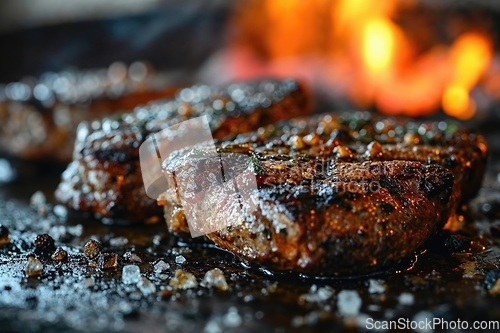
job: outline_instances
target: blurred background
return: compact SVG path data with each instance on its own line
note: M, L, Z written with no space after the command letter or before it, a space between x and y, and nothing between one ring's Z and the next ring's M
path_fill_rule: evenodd
M48 72L60 72L69 68L84 69L108 68L113 64L127 68L139 60L157 72L167 73L167 84L198 82L217 83L262 76L292 76L309 82L322 104L334 109L359 108L375 109L387 114L404 114L412 116L424 116L443 113L459 119L485 120L496 116L500 94L500 59L498 48L500 2L492 0L391 0L379 1L357 0L243 0L239 1L219 0L207 1L153 0L70 1L56 0L7 0L0 3L0 80L4 88L11 82L22 81L29 76L37 78Z

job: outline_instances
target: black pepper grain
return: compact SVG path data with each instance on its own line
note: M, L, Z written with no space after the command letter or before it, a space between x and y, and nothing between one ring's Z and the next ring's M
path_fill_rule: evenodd
M9 229L6 227L0 224L0 238L4 237L9 236Z
M46 234L40 234L42 235L37 235L34 241L34 244L37 250L41 252L48 253L49 253L55 250L55 244L54 240L50 235Z

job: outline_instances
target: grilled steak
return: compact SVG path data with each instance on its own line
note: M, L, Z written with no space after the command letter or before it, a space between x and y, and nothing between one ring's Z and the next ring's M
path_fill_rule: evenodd
M479 188L485 164L487 149L483 139L480 135L447 123L418 123L407 119L397 118L386 119L365 113L348 113L338 116L326 115L305 119L296 119L260 129L255 133L240 136L235 140L216 143L220 154L237 153L251 157L259 189L252 194L253 205L242 203L242 216L233 214L238 207L232 207L228 198L218 198L224 215L231 219L240 219L241 223L206 235L216 244L246 259L254 261L274 270L292 270L305 273L330 275L373 272L412 255L437 229L442 227L460 203L474 195ZM165 206L165 216L170 230L181 235L189 231L177 189L171 186L158 200ZM164 163L165 172L175 179L175 169L193 163L190 148L173 153Z
M14 156L29 160L55 160L68 163L71 159L77 125L82 121L102 118L107 115L121 111L131 110L136 106L157 99L171 96L176 92L172 89L165 89L166 80L160 76L151 74L138 77L131 74L132 78L126 76L126 69L123 77L115 78L111 67L110 70L69 71L58 73L49 73L42 76L37 82L30 79L25 82L13 82L0 89L0 152L7 155Z
M161 210L154 201L146 196L141 174L139 156L139 145L151 134L188 119L204 115L208 116L213 136L220 139L255 130L260 126L276 122L283 119L308 113L310 109L310 100L302 85L292 80L262 80L264 81L232 84L223 88L216 88L203 85L199 85L181 90L174 98L136 108L133 113L123 115L118 118L104 120L90 124L82 124L78 131L74 154L74 160L63 174L61 183L55 193L58 200L79 211L89 212L102 217L135 221L161 216Z

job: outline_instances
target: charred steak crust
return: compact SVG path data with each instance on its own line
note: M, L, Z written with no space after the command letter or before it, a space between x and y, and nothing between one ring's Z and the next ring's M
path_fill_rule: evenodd
M79 211L89 212L97 216L138 221L161 216L161 210L154 201L146 196L142 179L139 158L139 145L151 134L188 119L204 115L208 116L214 138L220 139L255 130L261 126L310 112L311 108L309 95L303 85L293 80L268 80L237 83L221 88L198 85L180 90L175 97L137 108L131 113L90 123L82 123L78 129L74 152L73 161L63 174L61 182L56 191L56 199Z
M425 166L418 162L389 161L385 162L339 163L337 173L316 185L313 190L307 185L285 185L283 189L267 188L260 193L257 210L243 216L244 221L240 226L228 228L208 235L217 245L247 259L258 262L268 268L279 271L290 270L315 275L342 275L372 272L394 264L412 255L449 215L448 201L453 183L453 176L445 168L437 166ZM355 188L350 185L352 173L356 174L362 172L364 180L379 180L381 185L375 193L364 187ZM369 169L383 167L385 174L372 173ZM428 184L442 192L427 191ZM435 179L444 179L439 185L433 183Z
M329 275L373 272L410 256L438 229L442 227L459 204L476 193L480 185L487 154L486 145L481 135L460 128L450 123L420 123L404 118L384 118L361 112L336 115L327 114L309 118L299 118L262 128L256 132L239 136L236 140L217 142L219 153L241 153L251 157L259 188L252 196L259 209L243 211L240 225L208 234L208 238L218 245L246 259L254 261L274 270L291 270L311 274ZM183 235L189 231L176 191L170 187L160 198L170 231ZM189 163L187 150L177 152L164 162L164 168L167 173L176 165ZM229 213L232 207L225 207Z
M126 76L117 80L109 77L106 69L80 71L74 70L55 73L47 73L37 80L29 78L23 82L13 82L0 88L0 153L28 160L48 160L66 162L70 162L74 143L74 139L78 124L82 121L88 121L101 118L117 112L131 111L135 106L154 100L172 96L175 90L166 88L166 80L157 74L151 73L135 80Z

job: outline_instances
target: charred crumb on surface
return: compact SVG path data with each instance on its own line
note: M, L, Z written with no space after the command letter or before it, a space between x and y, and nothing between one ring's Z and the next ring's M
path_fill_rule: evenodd
M4 237L8 237L10 232L9 229L1 224L0 225L0 238Z
M104 253L101 258L99 258L101 264L102 269L107 270L112 270L117 268L118 266L118 254L114 253Z
M142 252L136 251L127 251L122 256L124 261L128 263L135 263L140 264L144 262L145 258L144 254Z
M67 253L63 248L60 247L59 246L51 256L51 259L55 261L62 261L66 259L68 254Z
M9 236L10 232L8 228L0 224L0 247L3 246L4 246L10 243L10 239Z
M34 244L37 250L44 253L49 253L55 250L56 249L54 240L50 235L46 234L40 234L42 235L37 235L35 239L34 240Z
M185 290L186 289L190 289L198 287L198 283L196 278L195 275L189 272L179 269L175 271L175 276L170 280L169 285L170 286L175 289Z
M90 239L84 246L84 252L85 256L89 259L93 259L98 256L98 255L101 251L102 248L101 243L93 239Z
M427 195L432 198L439 195L441 202L445 203L449 200L451 195L454 182L454 177L449 171L441 169L441 171L438 166L429 166L425 175L425 180L423 186Z
M460 235L450 235L445 238L444 243L444 245L443 243L444 248L451 252L459 252L468 250L471 246L471 239L468 237Z
M25 270L26 274L28 277L32 277L39 276L43 274L43 266L41 262L38 258L32 256L28 256L26 265Z
M226 279L223 272L219 268L215 268L206 272L202 280L201 285L201 286L209 288L214 288L218 289L222 291L225 291L229 289L229 287L226 281Z

